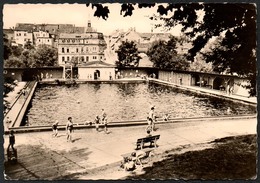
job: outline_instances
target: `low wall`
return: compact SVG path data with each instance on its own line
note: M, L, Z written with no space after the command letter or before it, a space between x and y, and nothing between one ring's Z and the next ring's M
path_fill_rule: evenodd
M158 124L162 124L175 123L194 122L206 121L217 120L227 120L246 119L252 119L256 118L256 115L243 115L241 116L227 116L213 117L193 118L173 118L168 120L168 121L159 120L155 123ZM37 132L44 131L51 131L53 127L49 126L24 126L22 127L15 127L9 128L14 131L15 131L15 133ZM147 120L141 120L137 121L124 121L112 122L108 123L108 128L124 127L137 126L146 126L147 124ZM95 124L89 125L91 124L74 124L74 130L79 129L77 130L84 129L91 129L95 128ZM60 130L65 130L65 125L62 125L58 126L59 131ZM102 129L104 126L102 123L99 127Z
M25 100L20 97L25 97L22 95L21 94L17 100L17 101L14 105L10 110L7 115L13 110L15 111L13 112L12 113L14 118L9 126L9 130L13 127L20 127L21 124L23 120L29 105L34 94L37 84L37 82L33 81L35 82L32 82L28 83L27 88L24 90L28 91L28 95L25 99ZM6 131L8 131L7 127L5 130ZM30 89L27 89L28 88Z

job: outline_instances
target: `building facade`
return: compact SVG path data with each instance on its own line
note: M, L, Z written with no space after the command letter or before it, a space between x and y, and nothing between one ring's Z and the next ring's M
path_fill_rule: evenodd
M34 44L36 47L43 44L48 45L53 47L54 45L54 39L48 32L42 31L36 31L38 32L33 32L34 38Z
M244 78L239 77L235 75L226 75L210 73L197 72L185 71L160 70L159 69L158 75L158 79L165 81L171 82L171 83L179 85L192 86L203 87L215 90L220 90L224 92L230 92L228 91L231 87L233 89L232 94L248 97L250 96L249 91L245 86L248 84L248 80Z
M90 22L88 22L88 25L86 30L85 33L72 33L68 34L66 33L62 33L59 35L58 42L58 61L59 65L63 65L68 64L76 66L78 66L85 63L93 61L104 61L105 59L104 51L106 48L106 43L103 36L103 33L98 32L93 29Z
M92 61L94 62L90 62L83 64L81 64L78 68L78 79L87 80L111 80L115 79L115 70L116 66L111 64L106 63L101 61Z
M29 31L25 30L18 30L18 29L14 31L14 41L16 44L24 46L27 41L28 43L28 41L32 43L33 43L33 33Z

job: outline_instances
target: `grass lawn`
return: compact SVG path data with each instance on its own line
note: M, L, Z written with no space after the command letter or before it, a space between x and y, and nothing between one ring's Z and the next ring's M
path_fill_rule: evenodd
M172 153L168 152L165 156L163 160L158 162L154 162L151 167L145 167L144 170L145 173L140 175L132 175L126 178L129 179L170 179L199 180L215 180L256 179L257 170L257 135L246 135L242 136L227 137L210 142L214 147L197 151L190 151L180 154Z

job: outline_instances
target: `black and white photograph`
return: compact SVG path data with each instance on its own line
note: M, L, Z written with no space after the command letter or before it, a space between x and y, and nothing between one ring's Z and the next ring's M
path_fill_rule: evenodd
M224 3L190 2L147 3L115 2L65 3L58 4L44 3L2 3L3 81L3 146L3 180L48 180L52 181L83 180L214 180L256 180L258 172L257 113L257 3L251 2Z

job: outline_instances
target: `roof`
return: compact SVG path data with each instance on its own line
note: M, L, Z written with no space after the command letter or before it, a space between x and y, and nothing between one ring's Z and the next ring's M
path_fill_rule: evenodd
M3 29L3 33L7 33L5 34L12 33L13 35L14 31L15 30L10 29Z
M92 34L101 34L98 32L89 32L85 33L61 33L59 37L60 38L67 38L65 39L69 38L73 39L74 38L89 38L89 35Z
M78 68L94 68L92 67L97 68L112 68L116 67L115 65L107 63L100 61L91 61L93 62L89 62L82 64L78 65Z
M142 53L141 53L138 55L142 57L139 62L139 67L153 67L153 62L151 62L148 56L146 55L148 54Z

